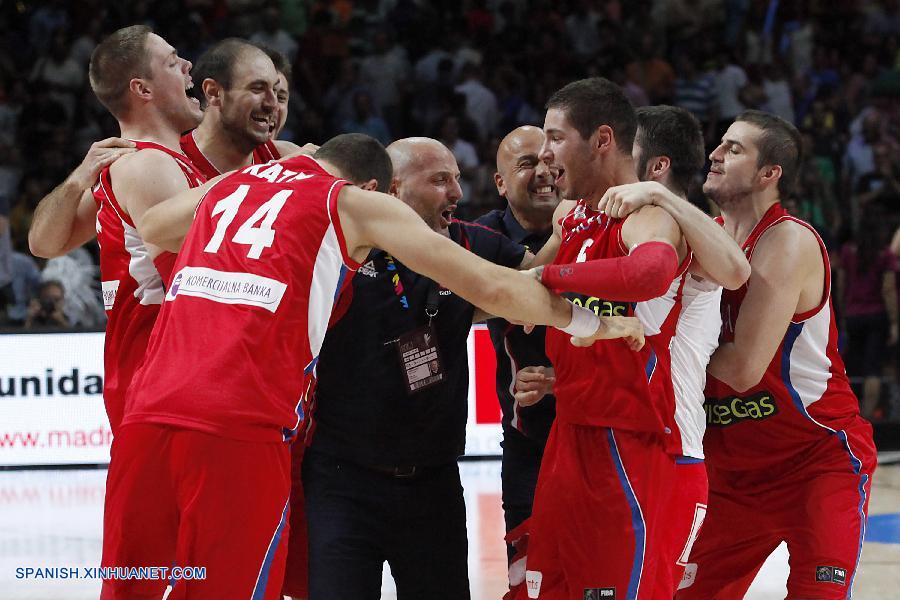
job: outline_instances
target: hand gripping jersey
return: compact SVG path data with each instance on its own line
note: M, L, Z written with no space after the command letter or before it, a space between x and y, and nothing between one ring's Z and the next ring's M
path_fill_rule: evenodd
M147 357L129 393L124 423L152 423L175 426L247 441L282 441L293 438L306 410L304 404L335 299L349 280L347 273L359 267L347 254L337 209L337 195L346 182L332 177L311 157L299 156L286 161L251 166L228 176L210 189L198 206L196 217L177 259L172 282L150 341Z
M100 248L100 264L103 299L108 319L106 330L104 357L104 399L112 430L116 430L122 419L126 391L136 370L143 360L149 337L165 293L164 285L170 278L176 254L165 252L154 260L150 256L131 218L120 206L113 191L110 168L106 167L102 170L92 191L97 207L97 237ZM135 141L138 150L155 149L172 156L183 172L190 187L197 187L206 180L186 157L156 143Z
M704 443L711 465L721 469L746 470L765 468L812 449L831 435L837 435L855 463L866 459L853 453L864 450L851 448L845 430L865 422L859 417L858 402L851 389L837 345L837 329L831 303L830 266L827 251L821 239L816 234L824 264L825 280L823 296L818 306L804 313L794 315L777 350L759 383L741 394L710 376L706 388L707 431ZM771 227L788 220L799 224L816 233L810 225L787 214L780 204L775 204L766 213L748 237L742 248L750 260L758 242ZM737 290L724 290L722 298L722 342L733 342L735 326L747 288L746 284Z
M198 169L204 174L207 179L211 179L222 174L209 160L202 152L196 142L194 135L195 130L191 130L182 136L180 145L183 152ZM254 149L252 155L252 164L264 164L272 160L280 159L281 156L273 140L269 140L263 144L261 144Z
M666 434L667 444L674 453L680 453L680 439L674 421L674 401L669 347L681 309L682 286L681 282L671 293L649 302L630 303L613 301L556 290L575 303L592 309L601 316L637 316L645 327L646 343L641 351L633 353L621 339L599 341L589 348L577 348L571 345L568 334L547 328L547 353L556 371L557 418L562 422ZM562 241L554 265L625 256L629 253L621 238L622 219L613 219L589 208L584 200L579 200L574 209L562 221ZM691 260L688 256L679 267L675 281L680 280Z

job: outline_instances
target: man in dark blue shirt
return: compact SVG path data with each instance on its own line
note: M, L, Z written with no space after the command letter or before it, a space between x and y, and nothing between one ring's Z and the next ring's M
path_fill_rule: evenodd
M503 446L502 469L502 498L507 533L511 531L530 516L536 483L543 451L555 413L555 398L548 395L535 404L525 407L518 405L513 396L517 371L527 366L551 366L544 352L545 327L538 327L529 335L521 327L495 317L487 322L497 358L496 390L502 411ZM498 231L537 254L552 233L552 215L560 200L554 174L538 157L545 136L539 127L523 126L514 130L503 139L498 149L495 180L499 194L508 200L506 210L495 210L481 217L477 222ZM508 558L512 559L513 549L508 545Z
M467 338L476 307L407 268L386 252L374 250L356 273L351 290L338 300L336 322L326 337L318 362L312 436L302 468L309 536L309 600L379 598L383 562L388 560L401 598L468 599L466 515L456 458L464 453L468 384ZM426 137L397 141L388 148L395 169L391 192L412 207L432 228L488 260L509 267L521 267L533 257L524 248L484 226L452 220L452 213L461 196L457 163L446 146Z

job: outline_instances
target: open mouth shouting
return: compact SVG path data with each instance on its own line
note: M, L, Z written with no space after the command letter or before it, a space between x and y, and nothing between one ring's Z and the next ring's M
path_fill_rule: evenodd
M445 210L440 213L440 222L442 228L447 228L451 223L453 214L458 205L453 204L448 206Z

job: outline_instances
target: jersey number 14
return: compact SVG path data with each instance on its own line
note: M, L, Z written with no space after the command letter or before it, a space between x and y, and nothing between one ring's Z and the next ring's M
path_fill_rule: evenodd
M272 227L285 203L292 193L292 190L281 190L260 206L238 229L231 240L234 244L249 245L248 258L259 259L262 252L265 248L271 247L274 242L275 231ZM250 186L245 184L239 186L235 191L218 202L212 210L211 216L223 215L218 220L214 234L204 249L205 252L217 253L226 235L226 231L237 215L240 205L246 198L250 190Z

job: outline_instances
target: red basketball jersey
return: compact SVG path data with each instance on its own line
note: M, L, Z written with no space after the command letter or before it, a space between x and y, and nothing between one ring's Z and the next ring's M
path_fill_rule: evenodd
M152 260L131 218L120 206L113 191L110 168L106 167L102 170L92 192L98 208L96 222L97 238L100 249L100 267L103 298L107 316L104 357L104 399L112 430L116 430L122 418L126 390L137 368L143 359L149 337L165 293L164 285L170 278L176 255L166 252ZM186 157L156 143L135 141L138 150L155 149L172 156L183 172L190 187L196 187L206 180Z
M222 174L209 160L202 152L196 142L194 135L194 129L181 136L181 147L183 152L200 171L205 175L208 180ZM276 160L282 158L274 142L270 140L254 148L252 156L252 164L263 164L272 160Z
M869 449L848 447L846 430L856 425L869 426L859 415L858 401L851 389L837 345L838 334L831 302L830 263L825 245L810 225L789 215L780 204L775 204L765 214L742 245L747 258L751 260L756 244L769 229L785 221L792 221L806 227L817 236L824 265L824 291L819 305L807 312L794 315L777 350L759 383L741 394L709 375L705 392L706 397L707 427L704 444L710 464L723 469L740 470L765 468L808 450L835 434L851 454L869 454ZM724 290L722 297L722 342L734 341L734 328L749 284L735 290Z
M347 182L332 177L311 157L299 156L285 161L247 167L229 176L211 188L198 206L196 217L175 264L175 273L150 341L147 357L128 396L124 423L154 423L199 430L221 436L253 441L281 441L292 438L303 418L306 397L313 382L314 368L336 298L359 265L348 256L337 210L338 193Z
M641 351L633 353L621 339L599 341L589 348L577 348L570 343L570 335L548 327L546 341L547 353L556 371L557 418L569 423L668 434L670 451L680 454L680 440L674 420L674 403L669 348L680 310L681 286L674 286L673 293L651 301L635 303L613 301L556 290L576 304L592 309L600 316L637 316L645 327L646 343ZM562 240L555 264L624 257L629 253L620 236L624 219L613 219L588 207L583 199L562 221ZM686 271L690 261L688 256L679 267L677 279Z

